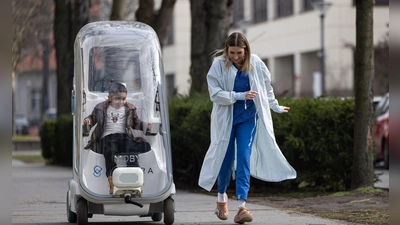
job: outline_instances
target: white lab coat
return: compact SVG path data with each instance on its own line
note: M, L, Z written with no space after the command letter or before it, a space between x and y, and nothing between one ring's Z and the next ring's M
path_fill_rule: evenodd
M251 67L249 75L251 90L257 91L258 95L254 100L259 118L257 121L257 129L250 159L250 172L252 176L261 180L275 182L296 178L296 172L287 161L276 142L273 127L270 109L279 113L283 113L283 107L279 106L278 102L275 98L271 82L271 76L269 70L260 58L257 55L251 54ZM231 133L233 118L233 105L236 101L233 89L237 69L232 65L225 69L225 59L220 57L214 60L207 75L207 79L210 97L213 103L213 107L211 115L211 142L203 162L201 170L198 184L203 188L210 191L216 181L221 166L226 153Z

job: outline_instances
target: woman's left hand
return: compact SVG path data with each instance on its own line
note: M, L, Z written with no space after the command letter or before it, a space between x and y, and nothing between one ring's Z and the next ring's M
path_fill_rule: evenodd
M283 106L282 106L284 110L282 111L285 113L289 112L290 108L291 107Z

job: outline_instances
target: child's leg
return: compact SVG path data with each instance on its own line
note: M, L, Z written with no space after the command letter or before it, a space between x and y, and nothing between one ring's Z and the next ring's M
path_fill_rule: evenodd
M113 170L116 166L116 164L114 160L114 156L118 151L118 142L113 134L111 134L106 136L101 139L101 145L103 149L103 155L105 159L106 169L106 175L108 178L112 176L112 172Z
M136 140L132 139L129 135L125 134L124 133L124 138L125 148L126 152L133 153L131 152L140 153L145 153L151 150L151 148L150 144L143 139L144 140Z

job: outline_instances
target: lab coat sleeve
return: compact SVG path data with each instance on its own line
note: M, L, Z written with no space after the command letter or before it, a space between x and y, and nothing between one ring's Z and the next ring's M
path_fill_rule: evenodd
M261 70L264 75L265 80L264 80L267 91L269 106L274 112L279 113L283 113L284 109L281 105L280 107L279 104L276 98L275 97L272 85L271 84L271 75L268 69L265 64L261 61Z
M220 60L217 59L213 61L212 65L209 70L207 75L207 79L208 87L210 98L212 102L221 105L231 105L235 103L237 99L236 98L238 95L233 91L228 89L227 84L223 81L230 78L224 77L229 75L223 71L225 70L224 66L224 62Z

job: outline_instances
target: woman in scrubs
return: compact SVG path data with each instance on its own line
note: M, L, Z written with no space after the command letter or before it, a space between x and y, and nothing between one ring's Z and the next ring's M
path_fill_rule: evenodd
M200 174L199 185L209 192L217 180L217 189L218 193L215 213L220 220L227 220L229 216L226 191L229 185L231 177L236 178L236 196L238 208L237 214L234 218L234 222L241 224L253 221L253 215L245 206L250 185L250 175L262 180L274 182L296 178L296 172L289 164L276 143L274 134L270 109L278 113L286 113L291 109L286 106L280 106L275 98L271 84L271 76L268 69L264 63L257 55L251 54L250 46L245 36L239 32L235 32L228 37L224 48L216 51L213 57L213 63L207 75L207 80L210 98L213 103L213 108L211 116L211 143L204 160Z

